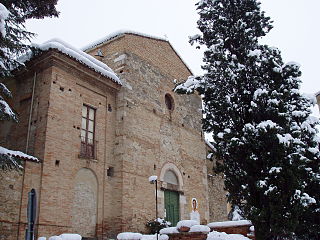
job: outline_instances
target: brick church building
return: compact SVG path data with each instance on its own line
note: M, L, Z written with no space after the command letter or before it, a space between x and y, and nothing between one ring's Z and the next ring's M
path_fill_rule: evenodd
M196 95L178 95L172 92L174 85L173 79L180 81L193 74L167 40L129 31L115 33L86 47L83 51L75 49L59 40L53 40L41 46L41 53L26 60L26 68L16 72L16 78L7 80L6 85L13 92L12 106L19 115L19 124L4 122L0 124L0 145L25 152L38 158L39 162L25 160L23 172L0 173L0 239L14 240L24 238L26 223L27 193L34 187L38 196L36 230L36 236L49 236L65 233L78 233L87 238L111 238L120 232L127 231L146 232L146 221L155 219L155 185L150 184L148 180L149 176L158 176L158 216L170 220L173 224L182 219L189 219L192 208L192 199L197 199L200 222L204 224L214 220L226 220L227 208L222 178L210 173L212 163L206 159L208 146L201 131L201 98Z

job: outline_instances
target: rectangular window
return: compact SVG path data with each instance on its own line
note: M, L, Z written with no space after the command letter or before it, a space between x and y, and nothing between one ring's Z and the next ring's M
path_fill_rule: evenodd
M87 158L91 158L95 159L96 158L95 153L96 148L95 139L95 109L89 106L83 104L82 108L82 112L81 133L81 146L80 157Z

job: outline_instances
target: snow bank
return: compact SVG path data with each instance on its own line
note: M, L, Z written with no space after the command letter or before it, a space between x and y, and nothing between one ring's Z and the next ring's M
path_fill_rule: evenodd
M207 240L249 240L249 238L242 236L244 235L238 234L227 234L223 232L219 232L213 231L208 234Z
M38 240L46 240L46 237L39 237Z
M210 232L210 228L208 226L204 225L194 225L190 228L189 232L195 232L208 233Z
M177 224L177 227L175 228L180 229L182 227L187 227L191 228L192 226L200 224L196 221L194 220L181 220L183 221L179 221Z
M73 234L65 233L63 234L60 235L60 236L62 240L80 240L82 239L81 235L77 234Z
M142 234L138 233L126 232L124 232L119 234L118 233L117 238L119 240L140 240L142 238Z
M216 227L221 227L238 226L250 225L252 224L251 221L247 220L240 220L238 221L231 221L215 222L209 223L207 226L211 228Z
M51 49L56 49L65 54L73 58L77 61L83 64L104 76L108 77L118 84L122 85L122 82L120 80L113 71L112 69L102 62L96 59L90 55L82 51L59 39L54 38L42 44L32 44L32 46L41 50L45 51ZM29 53L22 57L20 61L25 62L29 60L33 56Z
M167 227L169 228L164 228L160 230L160 234L168 234L179 233L178 229L175 227Z

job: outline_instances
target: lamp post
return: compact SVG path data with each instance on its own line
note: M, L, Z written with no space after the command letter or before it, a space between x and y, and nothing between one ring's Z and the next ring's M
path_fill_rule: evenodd
M28 194L28 202L27 211L28 227L26 230L25 240L33 240L34 238L34 227L36 216L36 193L35 189L32 189Z
M157 189L157 176L150 176L149 179L150 184L155 184L155 202L156 218L157 223L158 221L158 204ZM157 228L156 232L157 240L158 240L158 236L159 232Z

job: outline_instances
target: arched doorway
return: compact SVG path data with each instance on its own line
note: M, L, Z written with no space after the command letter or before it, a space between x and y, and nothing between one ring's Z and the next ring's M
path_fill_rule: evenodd
M170 188L169 186L169 189L165 189L164 192L164 201L166 216L166 220L171 222L171 226L176 226L177 223L180 219L180 211L179 196L179 192L174 190L173 190L169 190ZM177 176L175 174L172 170L167 170L164 176L164 182L166 182L168 187L168 185L173 185L172 188L176 188L174 187L173 186L178 186L179 185Z
M73 231L77 232L84 237L95 237L96 233L97 213L97 195L98 185L96 177L91 169L83 168L78 171L75 179L74 192L74 196L72 208L72 223Z
M176 165L172 163L168 162L162 167L160 175L161 187L162 193L159 197L162 199L161 204L163 211L163 216L166 220L171 222L172 226L176 226L177 222L181 219L181 216L184 216L184 210L185 200L183 195L183 180L182 175Z

